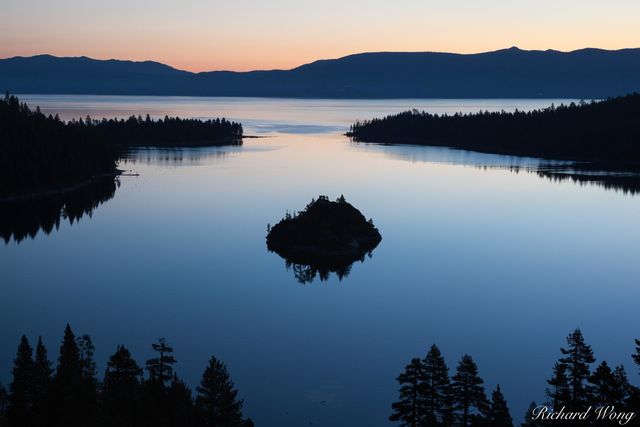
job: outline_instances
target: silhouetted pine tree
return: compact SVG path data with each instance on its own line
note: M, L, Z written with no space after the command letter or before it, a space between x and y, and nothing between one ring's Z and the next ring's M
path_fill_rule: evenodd
M87 417L86 410L83 406L83 379L82 364L80 359L80 355L75 336L67 323L58 359L58 363L52 385L52 394L54 398L53 406L56 413L55 420L51 424L65 427L74 426L83 426L88 422Z
M158 357L152 358L146 361L146 368L149 373L150 381L157 383L164 387L173 376L173 366L176 362L176 358L172 355L173 351L173 348L166 344L165 338L160 338L157 343L152 344L153 350L158 353Z
M209 363L202 376L200 384L197 389L196 405L203 419L204 425L208 427L234 427L243 425L241 409L244 401L237 399L237 392L224 364L213 356L209 359Z
M36 426L45 425L49 417L49 396L53 372L52 365L48 357L47 351L40 336L36 347L33 371L33 383L34 421Z
M521 427L542 427L542 422L536 418L534 421L534 411L538 406L536 402L532 401L529 406L525 414L524 421L521 425Z
M636 351L635 354L632 355L632 357L636 365L640 366L640 340L636 339L635 342L636 347Z
M454 406L454 411L462 426L469 426L473 419L486 416L489 410L489 403L486 396L482 380L478 375L477 366L470 355L464 355L459 362L456 373L452 378L452 395Z
M581 330L577 329L567 337L568 348L561 348L561 353L565 356L559 360L566 366L569 386L570 401L567 409L576 410L583 410L588 407L589 395L586 382L590 375L590 364L594 363L595 361L591 347L585 343Z
M115 352L109 359L103 382L102 395L102 399L107 416L119 425L128 426L132 426L136 425L136 414L139 408L140 402L140 379L142 375L142 370L131 356L129 351L124 346L120 345Z
M636 387L630 384L624 366L620 365L613 370L614 386L612 396L612 404L619 408L623 408L631 409L636 411L640 409L639 399L640 397L640 390Z
M189 427L197 425L197 421L191 389L187 386L185 382L179 379L175 373L167 390L167 394L168 410L167 419L172 426L180 426Z
M559 410L564 406L568 405L571 397L570 394L570 390L568 380L566 373L567 367L564 363L556 362L553 368L553 374L552 378L546 381L552 388L547 388L546 393L549 399L548 404L555 410Z
M423 420L426 425L435 425L440 422L444 424L451 424L452 420L452 404L450 396L450 380L446 363L438 347L434 343L423 361L423 378L421 378L422 386L421 394L424 400L425 415Z
M497 385L496 389L493 391L488 419L489 424L493 427L513 427L513 421L506 401L502 393L499 385Z
M28 426L32 425L33 419L33 351L25 335L22 335L17 351L12 372L13 379L9 386L8 407L8 419L11 426L17 427Z
M590 376L588 379L589 386L587 387L591 397L591 403L596 406L604 406L614 404L613 400L616 388L616 381L612 371L605 360L603 361Z
M98 381L96 377L97 372L94 358L95 348L89 335L85 334L76 339L79 353L82 376L82 405L86 410L88 415L92 417L97 413L97 395Z
M399 400L391 405L393 412L389 419L391 421L399 421L401 426L414 427L422 425L425 413L425 405L422 387L422 379L425 377L423 361L418 358L413 358L410 363L406 366L404 372L397 377L397 381L401 386L399 392Z

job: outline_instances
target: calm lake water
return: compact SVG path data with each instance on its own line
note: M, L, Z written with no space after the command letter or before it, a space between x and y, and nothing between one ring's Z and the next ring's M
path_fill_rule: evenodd
M223 116L243 122L245 134L262 136L237 147L133 151L119 166L140 176L122 176L114 196L74 223L62 220L57 230L0 245L0 380L6 385L20 335L43 336L52 359L56 357L65 324L69 322L77 333L90 333L96 345L100 373L118 344L126 344L140 363L151 356L150 343L163 336L175 347L178 374L195 386L211 353L225 361L245 403L244 412L260 426L384 426L398 389L395 379L412 356L423 356L432 343L438 343L452 371L464 352L473 355L489 392L499 382L518 421L532 399L542 403L546 380L567 334L579 326L600 360L626 365L632 382L638 384L637 370L630 364L634 338L640 338L640 262L640 198L632 194L569 180L558 181L537 175L541 161L436 148L356 144L341 135L353 121L415 108L438 112L541 108L559 100L425 100L357 101L166 97L28 96L21 99L67 119L80 116L176 115L202 118ZM283 259L265 249L267 226L321 194L334 199L342 194L376 224L384 238L369 259L354 264L348 278L300 284Z

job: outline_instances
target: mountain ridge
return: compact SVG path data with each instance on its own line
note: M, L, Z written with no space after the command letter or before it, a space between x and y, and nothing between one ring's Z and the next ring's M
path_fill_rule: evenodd
M566 52L554 50L523 50L515 47L480 53L416 52L369 52L353 54L334 59L321 59L289 69L238 71L223 70L196 72L181 70L156 61L135 61L114 59L100 60L87 57L59 57L47 54L0 59L0 90L16 93L132 95L239 96L313 98L583 98L606 98L640 90L640 47L615 50L587 48Z

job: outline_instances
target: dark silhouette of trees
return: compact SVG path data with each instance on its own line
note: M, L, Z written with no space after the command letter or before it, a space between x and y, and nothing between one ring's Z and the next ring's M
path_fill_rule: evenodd
M152 345L158 356L149 360L147 364L149 376L145 382L143 371L124 346L118 346L115 353L109 357L102 385L96 378L95 348L89 335L76 336L67 324L54 375L46 348L39 337L35 358L26 336L21 337L13 368L13 377L8 393L0 383L0 427L90 427L94 426L119 427L253 427L252 420L243 420L242 409L243 401L237 398L238 394L224 364L212 356L197 389L198 395L195 401L188 385L173 372L175 361L172 348L162 338Z
M204 426L209 427L239 427L243 425L241 409L244 401L237 399L237 391L227 371L225 364L212 356L203 374L200 384L197 389L196 405L204 421Z
M485 392L483 380L479 377L477 366L470 355L464 355L461 359L457 367L456 373L452 378L452 384L451 386L454 412L461 425L465 427L471 425L472 420L480 420L488 415L490 407Z
M505 399L502 393L499 385L497 385L495 390L492 393L490 408L487 419L490 426L497 427L513 427L513 421Z
M397 377L397 381L401 386L399 392L399 400L391 405L393 412L389 419L391 421L399 421L403 427L415 427L423 425L426 413L423 392L422 380L424 377L424 366L422 360L418 358L413 358L410 363L406 366L404 372Z
M141 420L137 417L140 407L141 380L143 372L131 355L128 349L120 344L114 354L109 358L103 381L102 396L103 408L106 416L111 424L122 426L134 426Z
M58 117L46 116L37 108L33 111L16 97L7 93L0 101L0 183L0 200L39 193L54 192L80 185L103 176L112 176L117 173L116 165L124 147L135 146L193 146L239 144L243 133L241 124L222 119L206 120L172 118L168 117L158 120L133 116L126 120L111 119L94 120L90 118L62 122Z
M636 339L635 341L636 349L635 354L632 355L633 360L636 365L640 366L640 340Z
M158 357L152 358L146 361L146 369L149 373L151 383L152 382L156 382L163 387L173 378L173 365L177 362L173 354L173 348L167 344L165 338L159 338L157 343L152 344L153 350L158 353Z
M534 419L534 412L538 406L536 402L532 401L529 406L525 414L524 421L521 425L521 427L541 427L542 423L538 419Z
M640 128L636 125L640 112L640 92L610 99L606 101L554 106L542 110L506 112L482 112L471 114L438 115L414 110L386 117L353 124L348 134L356 141L445 146L491 153L561 159L596 161L637 165L640 160Z
M567 337L568 348L561 348L561 352L564 356L559 361L566 369L566 373L568 381L570 401L568 403L568 409L577 410L583 410L589 406L589 394L586 382L590 375L590 365L596 361L591 347L585 343L581 330L577 329Z
M567 366L561 362L556 362L553 368L553 374L551 379L547 380L547 382L551 387L546 389L546 394L549 399L549 405L556 410L568 405L571 399L570 387L569 386L569 381L566 374Z
M434 343L429 350L423 362L422 393L424 401L425 415L425 423L428 425L437 425L441 423L445 425L450 425L453 421L451 396L449 370L439 349Z
M51 362L48 358L48 354L40 336L36 346L35 357L33 367L33 403L34 425L45 425L49 414L48 400L51 384L53 371Z
M33 421L33 351L27 339L24 335L21 338L17 351L12 372L13 379L9 385L8 410L8 419L11 426L31 426Z

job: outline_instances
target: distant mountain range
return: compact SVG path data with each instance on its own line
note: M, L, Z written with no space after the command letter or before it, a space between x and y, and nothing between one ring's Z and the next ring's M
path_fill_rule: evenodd
M363 53L330 60L320 60L289 70L276 70L241 72L219 71L195 73L179 70L157 62L138 62L115 60L97 60L85 57L56 57L48 55L0 59L0 90L15 93L141 95L234 96L324 98L602 98L640 91L640 48L619 50L583 49L570 52L547 51L528 51L514 48L476 54L462 54L427 52L404 53L398 52Z

